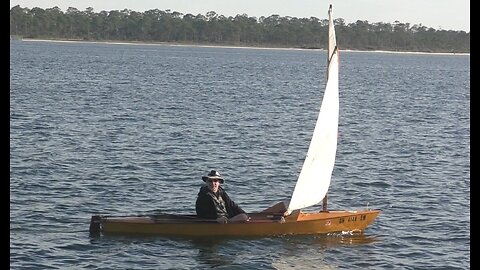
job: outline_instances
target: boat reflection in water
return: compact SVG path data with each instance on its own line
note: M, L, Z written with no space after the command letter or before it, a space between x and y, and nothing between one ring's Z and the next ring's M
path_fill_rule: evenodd
M204 263L207 267L234 267L237 265L245 266L247 263L251 269L265 269L264 267L272 267L276 269L283 269L287 268L296 269L334 269L336 267L325 262L325 253L333 248L368 245L380 241L380 237L361 233L334 233L328 234L297 236L297 235L264 237L226 238L216 238L206 239L204 238L192 239L183 238L188 242L192 244L192 248L196 253L197 261ZM256 260L252 261L252 256L250 253L253 249L257 253L268 254L260 260L255 256Z

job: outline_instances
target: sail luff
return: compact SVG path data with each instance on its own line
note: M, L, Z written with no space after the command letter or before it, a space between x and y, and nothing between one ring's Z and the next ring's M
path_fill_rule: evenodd
M319 203L325 196L329 187L335 161L338 131L339 107L338 85L339 67L338 49L336 45L335 31L332 16L332 7L330 4L329 13L329 41L327 67L327 80L323 99L308 151L287 209L288 214L294 210L304 208Z

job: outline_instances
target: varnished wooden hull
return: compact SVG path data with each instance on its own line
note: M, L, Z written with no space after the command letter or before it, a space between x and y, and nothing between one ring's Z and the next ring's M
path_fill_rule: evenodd
M166 235L175 236L256 236L289 235L322 234L336 232L363 232L367 226L373 222L380 212L380 210L362 210L360 211L336 211L309 213L295 211L290 215L283 218L278 215L274 215L267 213L250 213L251 220L247 222L222 224L212 221L199 219L194 216L184 215L159 215L128 217L100 216L93 216L90 228L90 233L135 234Z

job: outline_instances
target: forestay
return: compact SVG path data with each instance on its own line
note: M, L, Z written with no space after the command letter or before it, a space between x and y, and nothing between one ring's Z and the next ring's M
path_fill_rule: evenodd
M327 80L323 99L309 148L286 212L290 213L294 210L304 208L319 203L325 196L328 191L334 166L336 153L338 132L339 108L338 80L339 78L339 58L332 15L332 7L331 4L328 12L329 18L329 41L327 65Z

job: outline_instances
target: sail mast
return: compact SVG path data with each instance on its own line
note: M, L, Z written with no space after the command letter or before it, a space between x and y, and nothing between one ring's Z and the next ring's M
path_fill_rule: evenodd
M328 68L334 50L337 50L336 37L334 28L334 24L333 24L331 15L332 9L332 5L330 4L328 13L329 15L329 42L327 58L327 66ZM323 199L322 204L322 211L327 213L328 209L328 190L327 193ZM327 82L328 80L328 76L329 72L327 72ZM338 54L338 50L336 53Z

